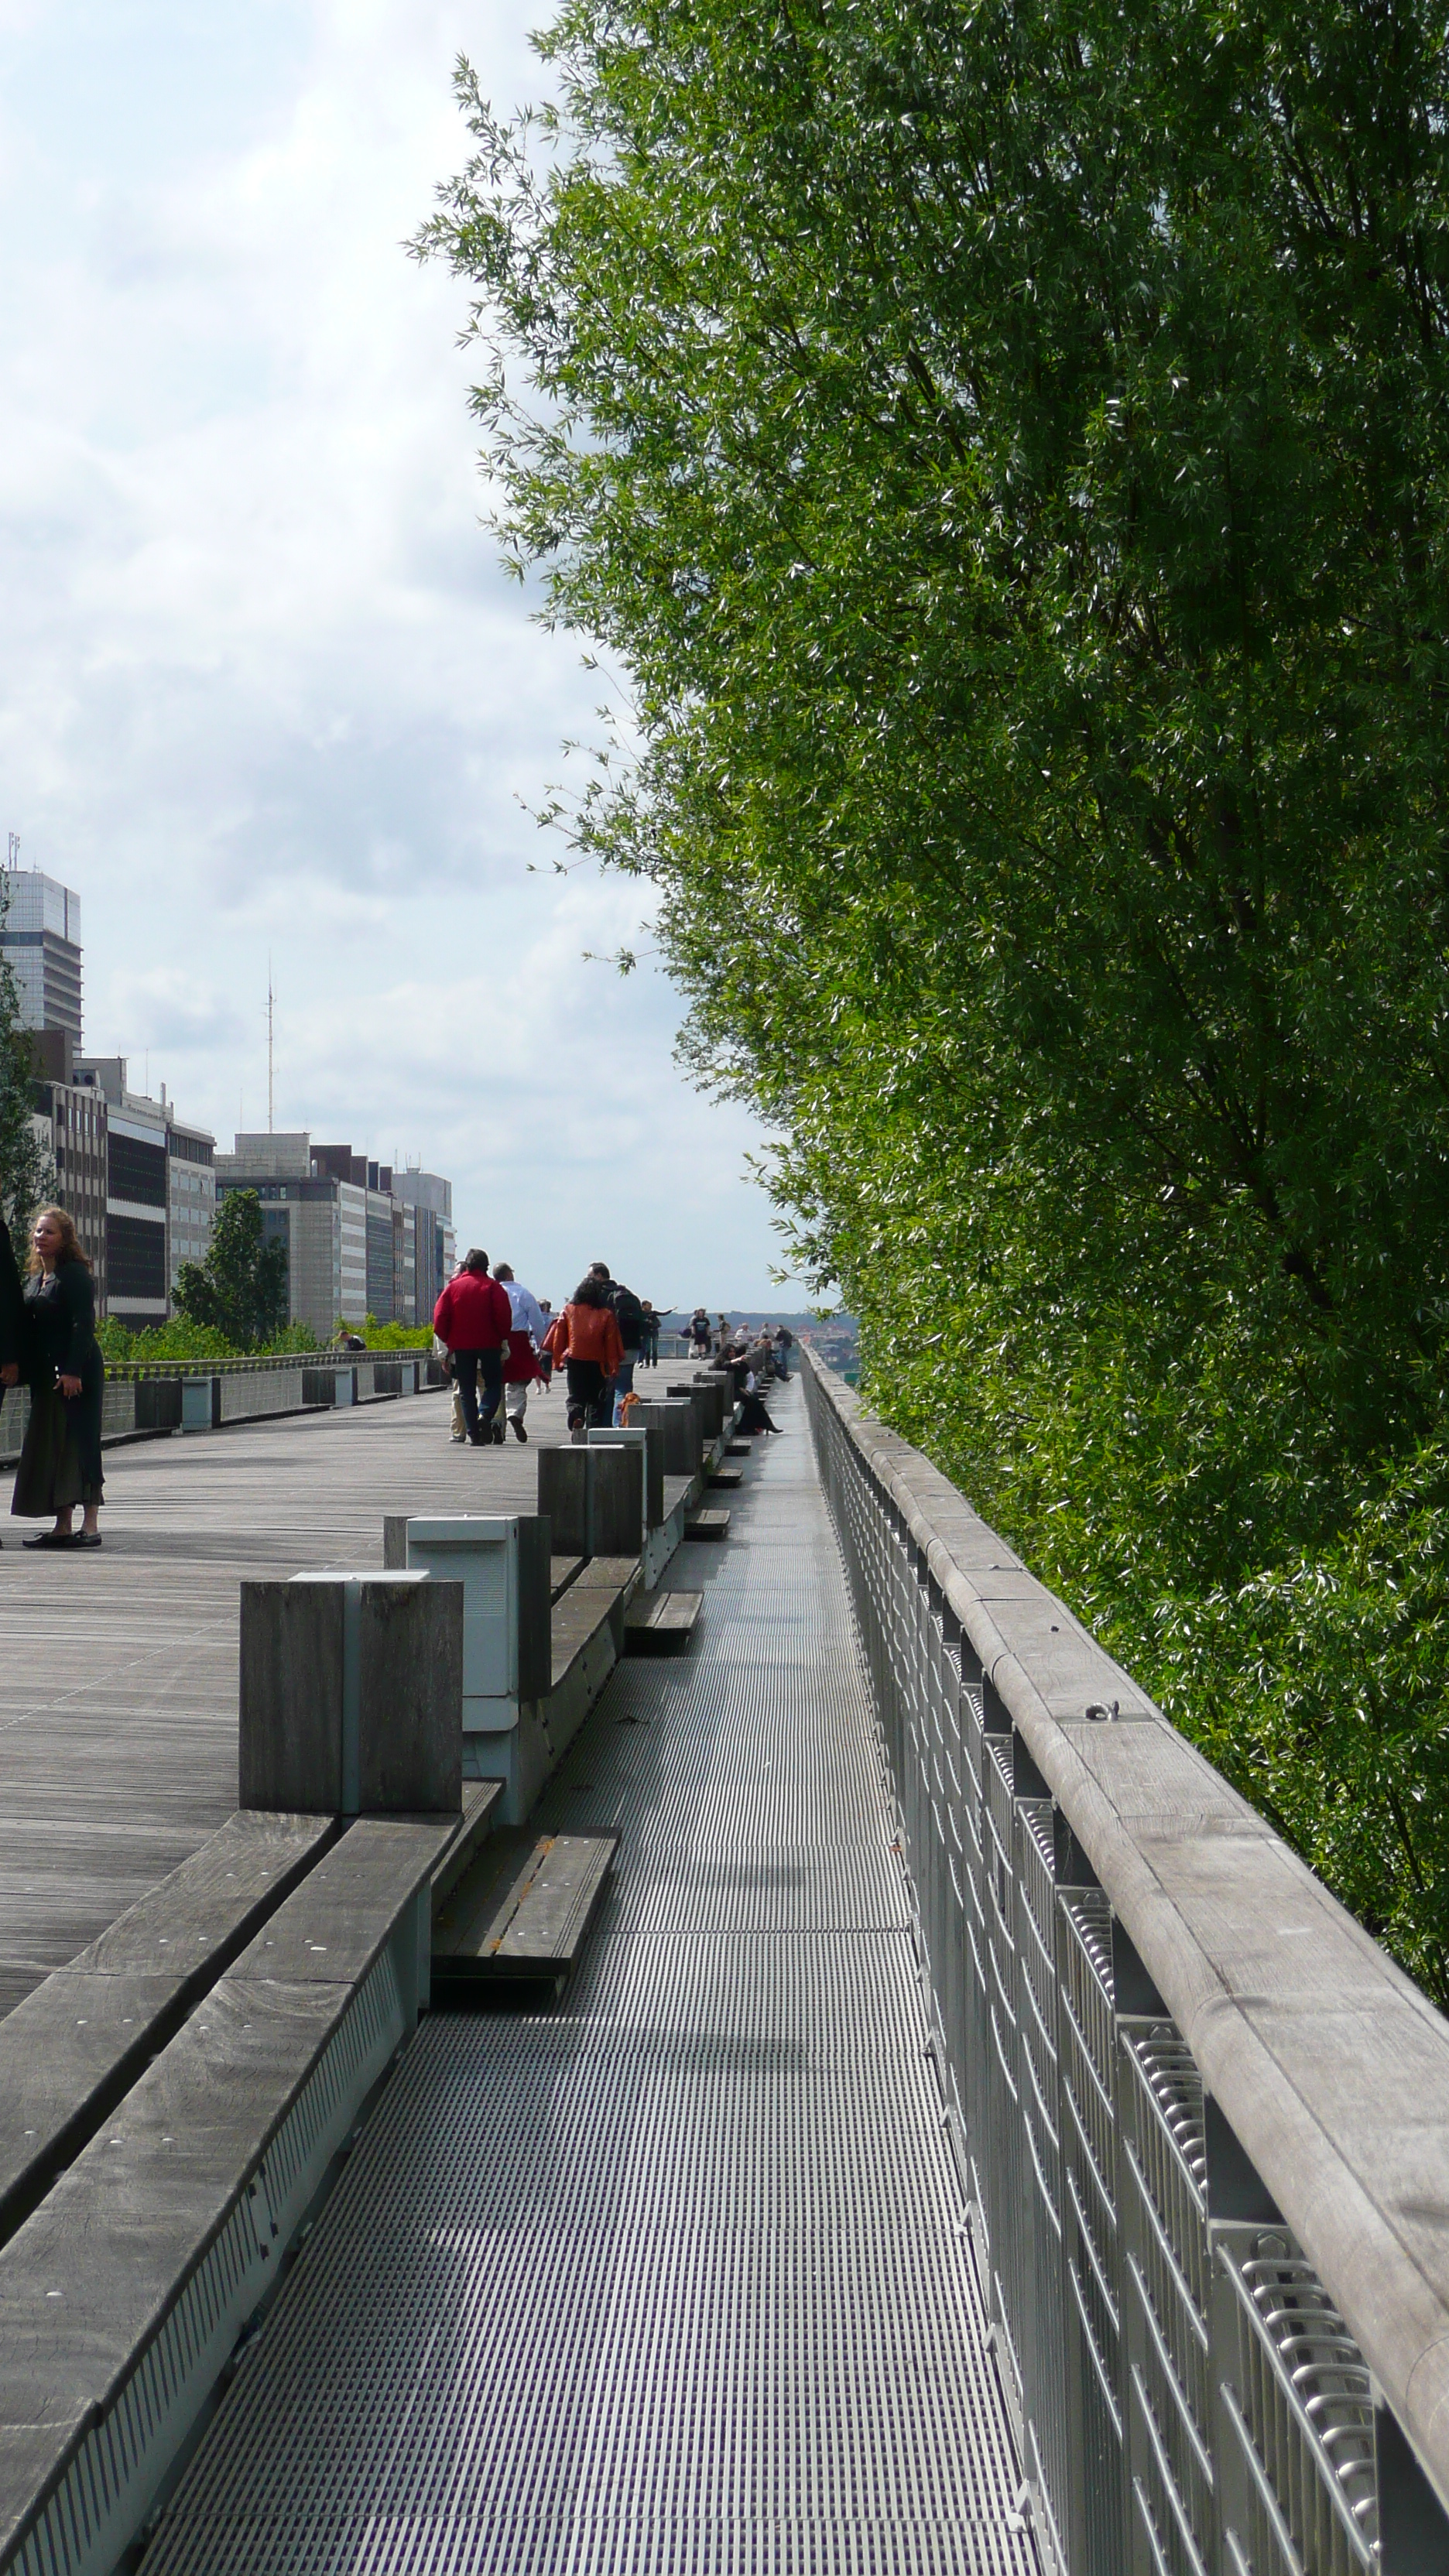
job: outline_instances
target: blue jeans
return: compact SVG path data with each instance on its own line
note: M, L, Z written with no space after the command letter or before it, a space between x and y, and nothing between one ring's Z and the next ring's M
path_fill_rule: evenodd
M610 1392L613 1400L612 1419L613 1427L620 1427L622 1423L622 1401L633 1389L635 1368L640 1354L636 1351L626 1351L618 1369L610 1383Z

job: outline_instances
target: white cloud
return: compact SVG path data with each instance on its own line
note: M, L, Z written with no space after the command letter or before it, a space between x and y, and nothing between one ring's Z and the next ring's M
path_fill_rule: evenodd
M515 1258L559 1279L604 1242L680 1295L763 1299L774 1245L764 1201L739 1181L749 1122L684 1090L668 1054L678 1006L656 976L620 979L581 958L635 933L637 890L526 872L538 838L525 812L558 773L560 738L592 734L604 680L581 669L578 645L541 634L495 564L466 406L465 290L401 251L468 144L449 89L453 56L466 49L502 104L533 92L535 67L511 12L435 0L252 0L244 12L197 11L190 0L54 0L46 11L0 3L10 69L0 103L0 342L7 354L0 390L0 822L22 832L22 856L79 888L85 905L88 1044L141 1059L225 1139L237 1111L265 1114L264 996L269 952L280 992L277 1117L388 1154L398 1145L453 1175L464 1233L508 1223ZM692 1277L662 1279L687 1234Z

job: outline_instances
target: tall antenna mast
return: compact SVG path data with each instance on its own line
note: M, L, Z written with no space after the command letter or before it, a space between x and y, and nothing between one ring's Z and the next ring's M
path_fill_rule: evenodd
M268 968L268 1133L274 1132L274 1065L273 1046L274 1024L274 995L272 977L272 959L269 951Z
M20 835L13 830L8 833L8 846L7 867L12 870L18 868L20 848Z

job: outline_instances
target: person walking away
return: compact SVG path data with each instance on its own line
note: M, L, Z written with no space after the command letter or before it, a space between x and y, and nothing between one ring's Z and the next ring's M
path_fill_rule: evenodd
M490 1276L487 1252L470 1248L454 1278L445 1285L434 1310L433 1326L448 1349L462 1403L466 1435L472 1445L491 1445L493 1419L501 1398L504 1362L511 1331L511 1305L505 1288ZM481 1407L478 1394L480 1379L483 1392Z
M643 1308L640 1299L625 1284L613 1280L607 1264L597 1261L590 1265L590 1273L603 1287L618 1326L622 1349L622 1357L610 1387L611 1411L605 1418L618 1428L622 1422L622 1401L631 1392L643 1334Z
M553 1314L551 1299L538 1300L545 1327L539 1350L540 1369L546 1391L551 1385L554 1357L551 1341L552 1330L556 1320Z
M774 1338L776 1362L782 1382L789 1382L789 1355L795 1339L787 1327L782 1324L776 1330Z
M510 1263L494 1264L493 1278L506 1289L511 1312L508 1355L504 1367L504 1413L518 1440L525 1443L528 1437L524 1419L530 1386L544 1381L539 1356L549 1327L541 1307L530 1291L517 1283ZM503 1422L495 1422L495 1439L503 1440Z
M95 1303L91 1272L68 1211L49 1205L35 1219L23 1296L31 1408L11 1505L12 1515L28 1519L54 1513L54 1527L22 1543L31 1548L96 1548L102 1544L97 1515L103 1496L101 1437L104 1364L95 1333ZM82 1529L72 1528L75 1505L82 1507Z
M606 1427L613 1417L610 1390L624 1356L619 1327L604 1286L591 1272L580 1284L549 1335L556 1361L565 1367L568 1393L568 1428L573 1442L583 1443L588 1427Z

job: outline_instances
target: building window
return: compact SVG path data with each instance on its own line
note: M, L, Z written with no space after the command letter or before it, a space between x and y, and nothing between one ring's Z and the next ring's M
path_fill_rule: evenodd
M106 1224L106 1259L108 1291L112 1301L164 1301L167 1293L165 1227L142 1219L112 1213Z

